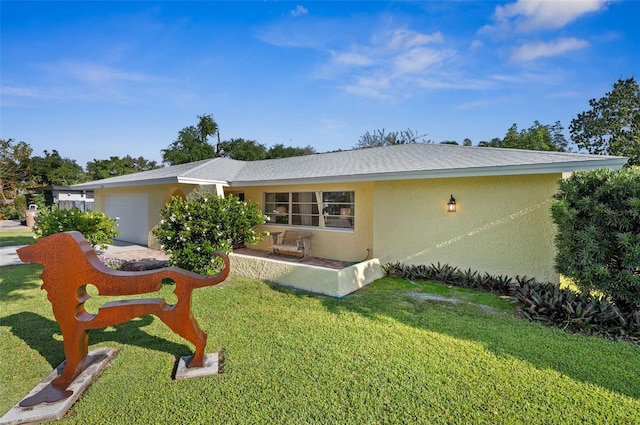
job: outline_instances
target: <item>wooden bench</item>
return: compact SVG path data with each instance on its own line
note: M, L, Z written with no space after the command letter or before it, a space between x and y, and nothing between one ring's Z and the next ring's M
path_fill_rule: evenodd
M307 257L310 246L310 239L313 233L307 231L288 230L284 232L271 232L270 234L272 239L271 247L273 254L280 254L280 252L285 252L289 253L300 254L302 259ZM279 235L282 235L279 241Z

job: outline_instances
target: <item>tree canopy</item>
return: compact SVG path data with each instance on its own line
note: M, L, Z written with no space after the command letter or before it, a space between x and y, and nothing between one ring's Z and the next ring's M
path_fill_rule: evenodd
M356 149L376 147L396 145L398 144L421 143L429 143L429 141L423 138L427 135L419 135L419 133L409 129L401 131L386 132L384 128L375 130L372 133L368 131L363 135L360 138L354 148Z
M163 162L172 165L187 163L217 157L219 154L219 145L214 146L208 142L209 136L219 135L219 129L211 114L198 116L198 124L195 126L188 126L179 131L177 139L167 148L161 150Z
M298 156L311 155L317 153L313 147L309 146L303 148L299 147L284 146L283 144L275 144L268 150L266 159L274 159L292 157Z
M235 138L230 140L221 142L219 146L220 148L220 154L222 157L239 160L252 161L266 159L267 155L267 150L265 145L259 143L254 140L246 140L242 138Z
M30 174L36 184L49 185L59 185L68 186L86 181L87 176L81 166L77 164L75 160L61 157L57 150L54 149L50 154L46 149L44 152L44 157L38 156L32 156L28 162Z
M640 165L640 88L634 78L620 79L613 85L613 90L600 99L592 99L588 102L592 109L579 114L572 121L569 127L572 140L579 147L593 154L601 154L627 156L629 160L626 166Z
M100 160L96 159L86 164L87 173L91 180L96 180L123 175L160 168L156 162L148 160L141 156L137 158L133 158L129 154L121 158L117 156L112 156L108 159Z
M15 191L21 181L27 177L28 173L28 161L32 153L32 149L28 144L23 141L17 142L11 139L0 139L0 199L6 200L8 195L5 191Z

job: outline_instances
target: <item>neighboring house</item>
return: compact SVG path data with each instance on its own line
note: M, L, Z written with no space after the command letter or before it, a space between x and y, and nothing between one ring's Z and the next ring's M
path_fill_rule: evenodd
M162 219L158 211L174 196L185 196L200 185L213 185L219 195L233 193L258 202L270 220L263 229L271 232L302 228L313 232L310 256L356 262L365 258L376 259L379 264L398 261L407 264L429 264L438 262L493 274L523 275L557 283L558 276L554 269L554 238L556 231L550 213L552 195L557 192L557 181L569 172L602 168L621 169L627 158L566 153L429 144L407 144L387 147L362 149L280 159L249 162L218 158L106 179L73 186L77 189L95 190L95 208L119 219L120 239L145 245L152 242L151 230ZM451 196L456 200L456 212L447 212ZM254 248L268 250L266 239Z
M94 200L94 194L93 190L87 189L79 189L72 187L56 185L50 185L50 186L34 188L33 192L40 192L44 194L46 206L47 205L57 204L60 209L70 209L74 207L84 211L93 210Z

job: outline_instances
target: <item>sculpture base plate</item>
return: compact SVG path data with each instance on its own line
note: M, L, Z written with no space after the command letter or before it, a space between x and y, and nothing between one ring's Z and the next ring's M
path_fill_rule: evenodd
M220 367L221 363L219 353L204 354L203 367L189 368L186 366L191 359L192 356L184 356L179 359L176 370L174 379L178 380L181 379L188 379L216 375L220 373Z
M108 348L104 348L90 351L87 357L94 358L75 380L66 388L74 393L67 398L53 403L42 403L35 406L23 408L18 403L10 410L5 415L0 418L0 425L11 425L46 422L61 419L82 394L99 375L116 354L118 350ZM37 385L21 401L33 396L46 389L49 384L62 372L64 366L64 362Z

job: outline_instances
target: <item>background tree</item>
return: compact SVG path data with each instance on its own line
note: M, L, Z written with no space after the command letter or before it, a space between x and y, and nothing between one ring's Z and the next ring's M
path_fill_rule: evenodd
M20 183L27 177L28 167L28 161L32 152L32 148L26 143L22 141L18 142L11 138L9 139L0 139L0 200L3 204L7 201L7 197L13 198L14 194Z
M440 144L453 145L459 145L459 143L457 141L453 140L445 140L441 142L440 143Z
M613 90L598 100L592 99L588 102L592 109L579 114L572 121L569 127L572 141L580 148L594 154L620 155L630 157L627 166L640 165L640 89L634 78L629 78L624 80L620 79L613 85Z
M534 124L528 129L524 129L519 132L517 130L517 125L513 124L501 142L500 147L522 149L545 151L552 151L565 152L567 147L568 142L562 133L563 128L558 120L554 125L543 125L534 120Z
M430 143L430 141L423 138L427 135L426 134L422 135L409 129L401 131L395 131L387 133L385 129L374 130L372 134L368 130L365 134L361 136L354 148L356 149L376 147L395 145L399 144L420 143Z
M317 153L313 147L309 146L303 148L290 146L286 147L282 144L276 144L269 149L267 153L266 159L274 159L292 157L298 156L311 155Z
M77 164L75 160L61 157L57 150L54 150L50 153L45 149L44 157L34 156L29 159L30 174L35 183L45 185L60 185L67 186L83 182L87 180L87 176L82 167Z
M177 139L167 148L161 150L162 154L163 162L169 165L174 165L192 162L217 157L219 153L219 143L215 146L209 143L208 138L215 135L219 137L219 128L212 115L202 115L198 117L199 121L196 126L188 126L179 131Z
M533 125L527 129L519 131L516 123L510 127L503 139L495 138L488 142L484 141L479 142L478 146L483 147L495 147L533 150L566 152L568 143L563 133L563 128L558 120L552 125L543 125L535 120Z
M90 179L92 180L96 180L123 175L160 168L156 162L157 161L150 161L141 156L137 158L134 158L127 154L125 157L121 158L117 156L113 156L108 159L99 160L95 159L86 164L86 169Z
M240 138L236 138L230 140L221 142L219 146L220 148L220 156L231 159L249 161L261 160L267 158L267 150L265 145L260 144L254 140L247 140Z
M502 144L502 139L498 138L494 138L489 141L480 141L478 144L479 147L500 147L501 142Z
M570 178L559 181L560 191L554 196L555 200L552 206L552 217L558 228L556 239L556 267L559 272L570 278L585 293L595 290L603 293L625 312L640 311L640 168L629 168L618 171L603 169L591 171L581 171L573 173Z
M472 142L471 139L467 138L466 137L463 141L463 146L472 146Z

